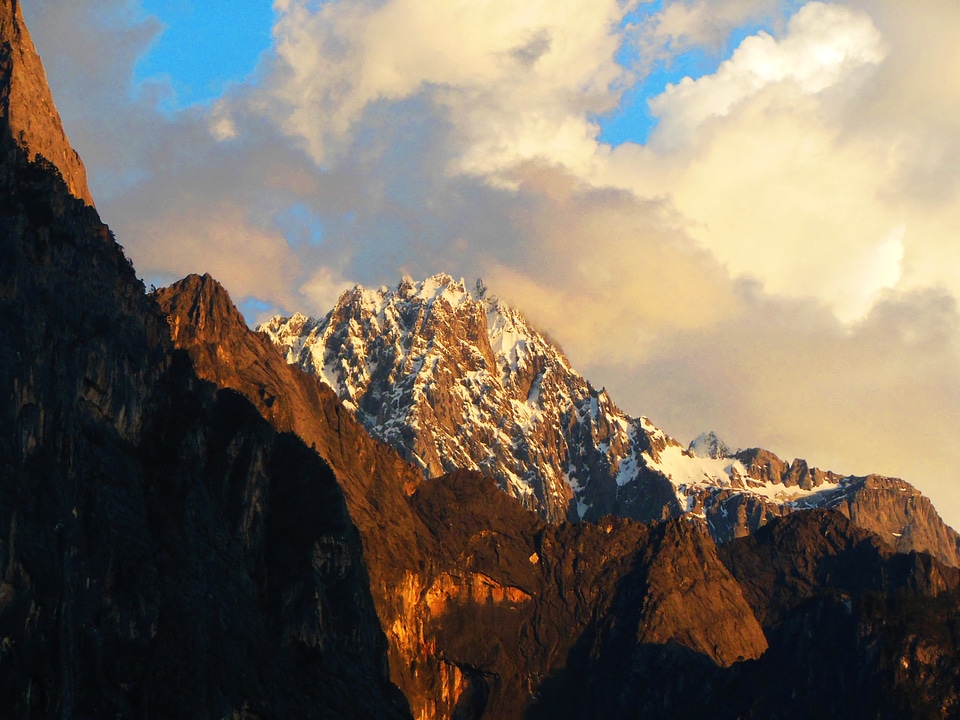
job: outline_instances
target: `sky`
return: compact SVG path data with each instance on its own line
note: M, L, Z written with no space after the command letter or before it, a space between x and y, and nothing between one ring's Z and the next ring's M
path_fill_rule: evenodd
M95 201L147 284L163 285L192 272L209 272L224 284L252 324L275 313L324 314L347 287L388 285L441 272L483 282L558 341L578 369L630 414L643 415L683 442L711 428L731 446L760 447L840 473L902 476L928 494L948 523L960 529L960 108L960 4L953 0L805 2L801 0L296 0L85 0L24 0L22 7L72 142L86 163Z

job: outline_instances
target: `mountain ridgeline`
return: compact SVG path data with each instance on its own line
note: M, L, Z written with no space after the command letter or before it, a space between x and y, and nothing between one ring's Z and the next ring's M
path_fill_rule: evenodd
M525 437L509 424L526 418L531 439L555 411L572 434L548 452L597 464L596 474L563 469L549 486L536 478L537 444L516 453L530 464L501 478L493 461L472 471L470 443L459 442L467 469L451 469L429 443L397 449L374 438L363 428L368 416L397 417L358 392L344 401L320 378L288 363L267 336L249 330L224 289L210 276L191 276L148 297L117 242L96 213L14 0L0 0L0 333L0 714L4 718L279 720L293 719L574 720L637 718L941 718L960 717L960 571L943 554L892 547L892 526L909 535L899 511L920 527L928 504L899 480L838 478L756 452L731 456L716 443L703 441L705 459L686 453L646 421L623 418L606 398L559 364L546 377L547 346L529 355L521 316L501 326L500 345L482 340L503 312L473 299L473 380L504 384L502 434L483 436L494 457L512 458L504 443ZM466 387L453 360L436 359L411 335L408 371L410 398L433 392L416 417L443 429L469 395L445 400L440 387ZM752 533L721 543L707 503L727 492L761 503L770 488L794 492L798 501L830 492L841 512L784 505L774 492L765 521L744 525ZM410 283L404 293L442 299L452 284L439 279L434 286ZM677 462L724 471L678 483ZM615 457L590 444L597 432L626 443ZM360 389L365 376L336 360L324 362ZM546 398L559 387L576 409L546 408ZM343 336L345 356L366 352L350 334ZM386 424L403 438L427 425ZM453 326L442 338L445 349L466 329ZM888 505L884 493L915 499L900 506ZM387 344L395 342L385 312L381 330ZM643 502L661 520L644 524ZM433 384L416 381L432 362Z
M521 314L493 296L473 296L460 281L439 274L419 283L406 278L395 288L368 290L358 286L342 295L334 308L319 321L300 314L272 319L261 327L291 363L329 384L371 435L393 446L431 478L459 468L473 469L496 479L502 489L550 522L596 520L609 514L646 521L689 515L705 519L715 539L722 542L749 534L773 518L800 508L834 508L903 551L924 550L953 565L960 565L960 536L942 522L928 499L903 480L877 476L851 477L815 469L801 459L789 464L763 449L733 451L717 438L705 433L686 449L644 417L632 418L621 411L605 390L597 390L573 368L560 349L532 327Z
M897 554L888 543L839 512L813 508L773 518L751 535L717 546L704 519L689 514L648 526L627 518L606 517L597 522L547 523L477 472L457 471L426 481L418 465L404 461L396 450L369 437L351 411L323 381L287 363L265 335L249 331L222 287L208 276L191 276L157 293L178 345L189 351L202 377L245 394L274 424L297 433L329 462L340 480L363 539L375 603L390 644L391 679L404 691L416 718L626 718L646 715L676 717L819 717L821 712L846 717L919 717L960 708L952 683L960 670L954 660L960 629L950 618L958 606L958 570L924 553ZM796 672L782 673L783 663L793 656L804 658ZM783 698L803 695L804 702L782 708Z

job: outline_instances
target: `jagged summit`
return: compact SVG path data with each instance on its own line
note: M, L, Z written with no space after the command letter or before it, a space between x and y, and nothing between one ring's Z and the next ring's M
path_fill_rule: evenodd
M522 314L484 289L473 295L462 281L441 273L418 283L407 276L394 288L366 289L359 285L341 295L335 307L321 320L301 314L273 319L261 327L289 361L326 382L374 437L390 444L431 478L461 468L477 470L496 479L501 488L548 520L596 520L609 513L646 521L684 515L705 518L717 540L725 540L751 532L772 518L804 507L836 507L904 549L939 549L949 563L960 564L956 534L947 530L925 498L901 480L847 477L811 468L801 459L788 464L763 449L734 451L713 433L704 433L686 449L644 417L627 416L603 389L598 390L573 368L560 349L529 324ZM928 517L934 534L905 541L916 516Z
M79 156L69 143L47 83L45 71L23 20L19 2L15 0L0 0L0 122L3 126L3 132L33 159L39 155L57 168L72 195L90 205L94 205L87 183L85 168Z
M717 436L712 430L701 434L691 442L688 448L688 452L695 457L716 460L734 456L736 451L732 449Z
M571 502L566 446L544 451L542 444L529 442L527 437L564 420L560 415L573 403L586 404L600 396L571 368L565 357L527 324L523 317L492 296L475 299L463 282L441 273L418 283L406 277L394 288L368 290L359 285L344 293L328 316L316 321L299 314L286 318L275 318L261 328L280 346L288 360L327 382L374 436L394 446L432 477L460 468L477 469L495 477L510 494L554 520L566 517Z

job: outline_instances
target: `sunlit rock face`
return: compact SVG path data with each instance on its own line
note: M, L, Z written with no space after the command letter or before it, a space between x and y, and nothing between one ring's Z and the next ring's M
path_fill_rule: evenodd
M365 289L359 286L343 294L334 309L320 320L301 315L274 318L260 328L281 350L288 362L324 380L374 437L388 443L431 478L459 468L476 470L497 480L499 487L550 522L592 520L611 514L647 521L687 515L703 518L716 540L722 542L749 534L773 519L803 507L837 507L861 525L882 534L900 550L926 550L952 565L960 565L960 536L947 527L914 488L898 480L844 476L810 467L803 459L787 463L764 449L733 450L712 433L704 433L686 449L644 417L632 418L621 411L605 390L597 390L574 369L559 348L531 326L521 313L479 289L471 293L461 281L440 274L418 283L406 278L395 288ZM905 488L892 493L882 488Z
M0 72L4 78L0 86L0 117L8 129L8 134L30 161L40 156L55 167L64 181L70 194L90 205L94 203L87 185L86 172L82 161L67 139L47 83L44 69L23 20L18 0L0 0Z

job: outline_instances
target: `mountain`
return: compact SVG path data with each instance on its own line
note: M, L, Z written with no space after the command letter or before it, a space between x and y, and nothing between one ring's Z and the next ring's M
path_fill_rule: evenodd
M391 677L404 690L416 718L559 719L658 717L696 718L837 717L864 718L949 717L958 707L960 628L952 619L960 608L960 572L923 553L897 554L884 540L831 510L805 510L774 519L750 536L716 546L703 520L690 515L647 526L609 516L597 522L547 524L475 472L457 471L428 481L392 449L364 434L359 423L325 383L287 363L265 336L249 331L223 288L210 277L191 276L157 293L178 344L191 354L204 378L243 392L276 424L293 429L328 460L343 483L351 514L356 518L370 566L372 592L390 644Z
M248 330L223 289L210 277L193 276L150 297L94 208L75 194L54 162L26 148L5 121L0 124L0 414L0 707L4 718L273 720L281 718L624 719L642 716L683 718L956 717L960 682L958 571L925 554L897 554L880 539L827 510L798 512L718 548L703 519L691 514L646 525L627 518L550 525L496 488L492 479L463 469L429 481L393 449L369 437L332 390L286 363L269 340ZM18 22L17 5L0 1L0 26Z
M561 671L573 644L597 617L608 617L613 601L626 589L649 606L645 614L631 618L642 637L653 642L674 641L710 662L728 665L741 657L759 657L767 643L741 591L717 556L715 544L703 527L677 522L652 530L627 520L602 525L547 525L476 473L457 471L426 483L417 467L404 461L393 448L371 438L326 384L288 364L265 336L250 331L221 285L208 276L190 276L155 295L167 315L175 343L189 352L199 373L208 380L244 393L277 428L294 431L330 464L343 488L350 511L360 530L379 617L390 642L391 679L405 692L416 718L455 717L522 718L534 690L548 675ZM681 602L672 575L679 567L697 581L686 604Z
M703 434L687 450L644 417L632 418L620 410L604 389L597 390L573 368L560 349L505 303L480 291L475 298L462 282L443 274L417 283L406 277L397 287L368 290L358 286L343 294L328 315L316 320L301 314L274 318L259 328L282 350L288 362L328 383L371 435L395 447L430 479L459 468L476 470L497 480L499 487L550 522L596 520L609 514L647 521L690 514L704 519L720 543L752 532L770 520L799 508L826 507L837 509L905 551L925 549L951 565L960 565L960 536L944 524L928 500L904 481L877 476L853 477L815 469L799 458L788 464L769 452L756 448L733 452L714 434Z
M361 542L331 469L294 435L279 433L240 395L198 380L187 355L174 349L166 321L92 206L64 136L16 2L0 0L2 47L0 145L0 395L0 714L5 718L397 718L410 717L403 697L387 678L387 643L375 612Z

